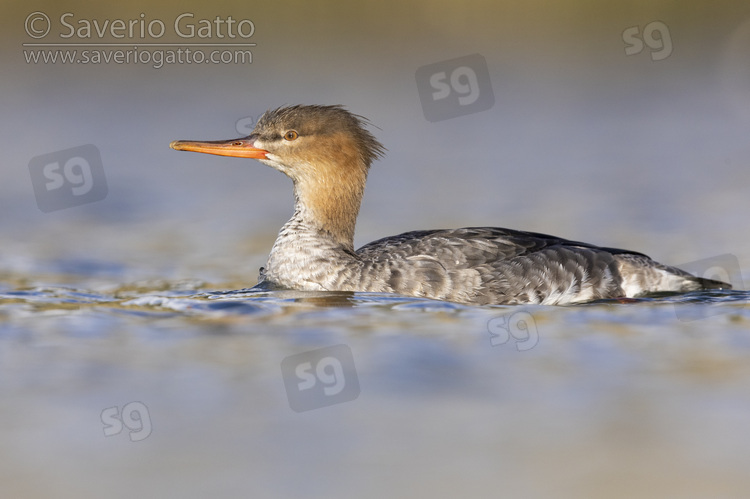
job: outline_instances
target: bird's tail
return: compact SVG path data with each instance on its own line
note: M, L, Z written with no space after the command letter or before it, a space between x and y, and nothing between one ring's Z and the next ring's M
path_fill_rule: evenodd
M623 288L634 293L675 292L681 293L700 290L727 290L732 289L732 285L725 282L696 276L682 269L661 264L644 255L636 254L622 254L616 255L619 265L620 274L623 278Z
M728 283L722 281L704 278L693 276L691 280L701 287L697 289L708 290L727 290L732 289L732 285Z

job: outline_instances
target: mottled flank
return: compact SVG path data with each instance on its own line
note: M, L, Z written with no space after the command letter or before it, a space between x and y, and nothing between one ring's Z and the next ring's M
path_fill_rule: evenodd
M639 253L600 247L541 234L496 228L468 228L448 230L415 231L375 241L352 253L325 244L325 239L298 226L293 229L287 225L274 246L265 277L284 287L299 289L386 292L471 304L529 304L562 305L609 298L635 297L657 292L684 292L701 289L730 289L729 284L695 277L679 269L662 265ZM300 244L296 251L288 251L296 244Z
M263 115L247 141L254 147L267 152L260 161L288 175L294 182L295 210L292 218L281 230L261 275L263 285L304 290L389 292L470 304L569 304L609 298L634 297L657 292L684 292L701 289L731 289L729 284L695 277L679 269L660 264L640 253L591 245L541 234L496 228L471 228L409 232L375 241L354 252L353 243L354 229L370 164L383 153L384 148L366 128L367 121L338 106L293 106L272 110Z

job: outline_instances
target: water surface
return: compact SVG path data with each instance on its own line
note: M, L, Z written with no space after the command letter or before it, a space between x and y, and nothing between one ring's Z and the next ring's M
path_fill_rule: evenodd
M500 488L510 496L591 496L626 497L639 490L692 497L746 491L750 438L744 430L750 409L750 313L748 292L712 292L566 307L473 307L384 294L217 291L198 281L137 282L100 291L67 285L25 285L6 275L0 293L1 399L4 490L26 497L169 496L201 497L207 495L267 497L491 496ZM286 357L344 344L351 350L359 391L353 399L299 412L292 410L281 364ZM627 484L627 493L620 494L618 483Z

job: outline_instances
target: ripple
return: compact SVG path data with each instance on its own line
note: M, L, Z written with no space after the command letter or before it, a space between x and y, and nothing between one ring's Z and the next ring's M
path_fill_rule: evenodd
M194 289L195 283L187 286L184 281L166 282L160 281L152 286L158 288L158 292L150 291L143 283L118 287L109 292L99 292L62 286L39 286L26 289L7 289L0 292L0 310L13 306L25 305L27 310L41 312L57 308L63 310L106 305L109 311L170 311L192 316L293 314L310 312L315 309L340 309L335 313L339 318L346 309L360 309L359 315L373 308L386 309L398 312L446 313L452 314L481 309L487 310L504 309L509 307L478 307L385 293L313 292L283 290L261 290L253 288L203 291ZM689 317L697 318L715 315L718 310L740 312L750 300L750 292L738 290L708 290L676 295L666 294L633 299L600 300L592 303L556 308L625 307L638 307L642 310L661 309L666 305L672 305L677 313Z

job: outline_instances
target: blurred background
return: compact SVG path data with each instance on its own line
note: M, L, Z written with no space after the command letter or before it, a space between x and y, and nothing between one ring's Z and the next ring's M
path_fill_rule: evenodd
M5 157L0 168L0 291L8 292L0 316L3 497L101 497L102 493L197 497L353 497L496 497L499 490L515 497L738 497L747 491L748 436L748 314L742 310L683 324L669 307L534 309L541 345L529 353L488 348L486 321L497 312L444 305L365 303L348 310L273 302L247 316L214 310L201 302L163 298L195 289L236 289L254 285L279 228L292 214L291 181L256 161L176 152L167 147L175 139L226 139L246 135L263 111L287 104L341 104L370 120L389 154L373 165L357 228L356 245L408 230L488 225L542 232L603 245L633 249L675 266L733 254L732 280L750 282L750 232L747 220L750 174L750 8L748 1L498 2L146 2L10 1L0 21L2 78L0 135ZM289 410L278 365L285 356L338 342L352 346L363 393L355 402L298 415ZM99 200L43 212L35 192L34 167L86 144L97 148L106 182ZM430 122L420 67L446 67L476 53L486 64L479 110L464 114L450 110ZM251 50L252 63L43 62L60 51L138 52L180 50L197 43L253 43L252 47L220 47L221 51ZM142 400L151 412L153 435L141 443L102 437L101 411ZM252 21L252 36L230 39L226 19ZM157 27L165 26L163 37L140 37L140 28ZM138 302L100 306L95 303L138 295ZM39 46L34 43L125 44L121 46ZM194 37L175 34L174 21L184 13L180 26ZM459 95L469 80L458 79L450 89Z
M622 2L617 5L584 1L507 3L375 2L359 5L286 3L282 9L258 3L120 3L108 6L69 2L11 3L2 21L4 167L1 171L3 258L12 267L63 257L123 265L145 275L239 279L251 285L277 231L291 214L291 185L287 179L257 162L179 153L167 148L172 139L230 139L249 127L268 108L297 103L341 104L371 120L389 155L373 166L358 228L357 244L412 229L485 225L531 230L607 245L633 248L674 264L731 252L748 268L746 223L750 113L750 8L743 2ZM252 63L203 64L105 63L26 63L30 53L44 50L23 43L127 43L124 47L93 47L99 50L177 50L139 46L138 41L162 43L229 42L252 42ZM38 209L27 166L33 157L87 144L98 147L109 190L104 200L45 214ZM478 53L486 60L495 101L488 110L435 122L425 120L414 75L419 67ZM251 20L255 29L250 38L219 39L215 19ZM98 37L93 23L136 20L134 38ZM38 40L25 33L25 19L36 10L47 14L52 29ZM176 35L174 22L183 13L182 33L212 22L212 39ZM138 30L157 19L166 27L163 37L141 39ZM643 42L648 24L662 22L669 48L655 31ZM90 39L77 36L86 22L92 25Z

